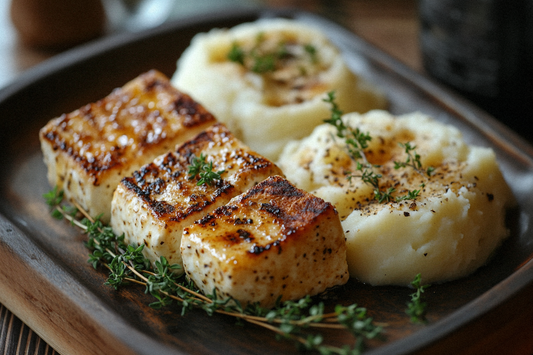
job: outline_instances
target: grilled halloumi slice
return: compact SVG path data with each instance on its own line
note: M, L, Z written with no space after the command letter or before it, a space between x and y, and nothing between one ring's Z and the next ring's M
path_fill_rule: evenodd
M163 256L172 264L181 264L180 244L183 228L202 218L214 209L227 203L231 198L244 192L269 176L282 174L281 170L273 163L254 152L234 137L224 125L216 124L172 152L159 157L153 162L134 172L133 176L124 178L116 189L112 203L111 226L117 235L124 234L126 244L144 245L144 255L154 263ZM225 171L211 184L199 184L199 176L190 178L188 171L193 157L199 158L202 154L213 167L212 172Z
M121 179L158 156L198 134L216 121L213 115L192 99L171 86L167 77L156 71L152 70L136 78L103 99L51 120L40 132L40 139L45 163L48 169L48 179L50 184L64 190L67 199L78 203L94 217L103 213L102 220L108 223L113 192Z
M215 288L219 298L231 297L244 305L258 302L262 307L272 307L280 296L282 301L295 299L320 293L328 288L346 283L349 277L346 259L346 247L344 234L338 214L331 204L304 191L296 188L279 175L268 179L203 218L184 230L181 246L184 268L189 278L206 294L211 294Z

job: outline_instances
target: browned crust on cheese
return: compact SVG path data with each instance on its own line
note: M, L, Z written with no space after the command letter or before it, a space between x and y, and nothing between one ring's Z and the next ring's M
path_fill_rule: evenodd
M337 212L331 204L322 200L295 187L282 177L278 176L273 176L258 184L241 196L235 201L225 206L218 208L210 214L194 223L204 227L209 227L214 230L217 228L219 221L228 225L242 226L242 228L228 234L222 234L217 237L227 246L234 247L241 244L247 248L250 255L257 255L271 251L272 252L281 253L284 241L289 237L293 239L305 233L309 225L313 225L320 216L329 214L336 217ZM280 231L276 240L266 243L261 241L253 235L254 225L265 221L279 225ZM250 218L241 218L247 211L254 210L262 217L262 221L255 221Z
M164 140L175 136L185 129L216 122L215 118L202 106L187 95L172 87L167 77L158 71L151 70L128 83L124 86L115 90L105 98L70 113L64 114L48 123L40 132L40 139L48 142L55 151L60 150L76 163L90 177L93 184L98 186L100 178L106 171L126 165L132 156L140 156Z
M227 128L222 124L216 124L194 138L181 145L175 152L170 152L151 163L134 172L132 177L126 177L121 182L124 188L143 200L155 217L170 222L179 222L187 218L192 214L204 210L217 201L222 195L233 196L237 194L235 186L222 174L221 180L214 180L212 185L197 185L198 177L190 179L188 175L188 170L193 156L200 156L208 147L215 148L228 144L232 144L232 150L225 150L224 155L217 154L209 157L213 162L213 171L238 169L232 172L234 181L253 175L255 171L279 170L272 162L251 151L244 149ZM170 182L179 186L179 195L188 197L189 202L173 205L161 200L161 196Z

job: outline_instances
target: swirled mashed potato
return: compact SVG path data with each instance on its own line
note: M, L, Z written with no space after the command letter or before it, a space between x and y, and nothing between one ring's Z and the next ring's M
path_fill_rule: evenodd
M408 285L419 272L425 282L442 282L468 275L484 264L509 233L505 225L506 209L514 203L514 198L499 169L494 152L487 148L468 146L457 128L441 124L422 114L416 113L395 118L385 111L377 110L364 115L348 114L342 117L347 125L369 133L372 139L364 153L368 162L378 165L373 172L383 175L379 180L380 191L387 192L393 190L390 201L379 203L374 197L374 188L357 176L356 163L347 152L344 140L335 136L336 130L334 126L326 124L317 127L308 138L288 143L278 162L288 179L299 187L335 205L341 218L347 242L347 256L350 276L373 285ZM416 170L410 166L395 169L394 162L407 162L407 150L399 144L408 142L417 148L410 155L419 154L423 169ZM416 198L408 198L408 192L420 191ZM429 177L424 169L431 166L434 170ZM346 171L351 171L354 176L349 180ZM397 202L396 197L405 199Z
M371 109L384 108L386 101L383 95L350 71L336 47L317 29L293 20L283 19L265 19L250 23L245 23L229 29L214 29L209 32L196 35L178 62L177 70L172 79L174 85L192 96L206 107L240 139L254 150L270 159L276 159L288 140L304 138L329 114L329 108L323 101L329 91L336 90L338 106L346 112L365 112Z

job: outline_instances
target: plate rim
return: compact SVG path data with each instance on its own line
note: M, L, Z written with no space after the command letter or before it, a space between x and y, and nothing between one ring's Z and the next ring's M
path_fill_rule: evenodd
M15 81L0 89L0 104L36 82L62 71L67 66L74 66L80 61L135 42L139 42L170 31L178 31L195 24L242 17L283 16L298 18L308 18L325 23L341 32L346 39L361 41L368 50L368 56L384 65L398 69L397 74L433 96L437 94L444 103L459 102L461 110L458 114L478 129L494 143L504 147L528 164L533 166L533 147L527 142L495 119L464 99L426 77L409 68L340 25L315 14L295 9L244 8L231 10L226 12L206 13L178 21L171 21L155 28L133 33L122 33L96 40L59 54L24 72L17 77ZM393 350L403 354L419 350L436 342L456 331L458 327L463 327L492 310L506 300L510 299L533 281L533 260L531 258L519 269L484 293L447 316L406 337L370 350L367 354L384 354ZM0 220L0 224L14 228L32 243L32 238L21 231L10 221L2 215ZM481 304L479 312L466 315L466 311ZM172 354L177 353L173 347ZM5 243L3 236L0 242Z

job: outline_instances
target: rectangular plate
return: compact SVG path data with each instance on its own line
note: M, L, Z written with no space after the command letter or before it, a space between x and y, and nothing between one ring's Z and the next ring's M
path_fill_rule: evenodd
M397 287L371 287L351 280L347 286L335 292L333 303L355 303L366 308L375 321L387 324L385 341L370 342L369 354L410 353L438 348L452 352L467 348L474 337L491 334L496 328L487 319L499 319L501 312L507 312L505 320L520 316L514 313L509 317L507 304L527 307L533 284L533 237L530 230L533 214L533 149L513 133L489 116L420 75L407 68L338 25L311 14L294 11L248 10L180 20L145 32L110 37L57 56L23 75L12 85L0 91L0 146L1 186L0 213L0 300L60 353L93 354L109 353L166 354L275 354L294 353L293 343L276 340L271 333L254 326L240 327L230 318L218 315L210 317L200 311L193 311L182 317L173 307L155 311L147 306L153 299L145 294L142 287L132 286L116 290L104 285L106 274L104 270L95 270L86 262L88 253L83 244L87 237L66 222L52 219L42 195L50 190L38 140L38 131L49 119L97 100L143 72L153 68L171 76L176 69L176 61L195 34L216 27L227 27L269 16L289 17L315 25L325 31L340 49L353 70L385 91L390 101L390 111L395 114L423 111L443 122L459 127L469 143L494 148L506 178L517 197L520 207L508 216L512 234L488 265L467 278L431 287L427 293L429 323L424 326L411 324L404 311L412 289ZM353 342L352 338L344 332L329 334L335 342Z

